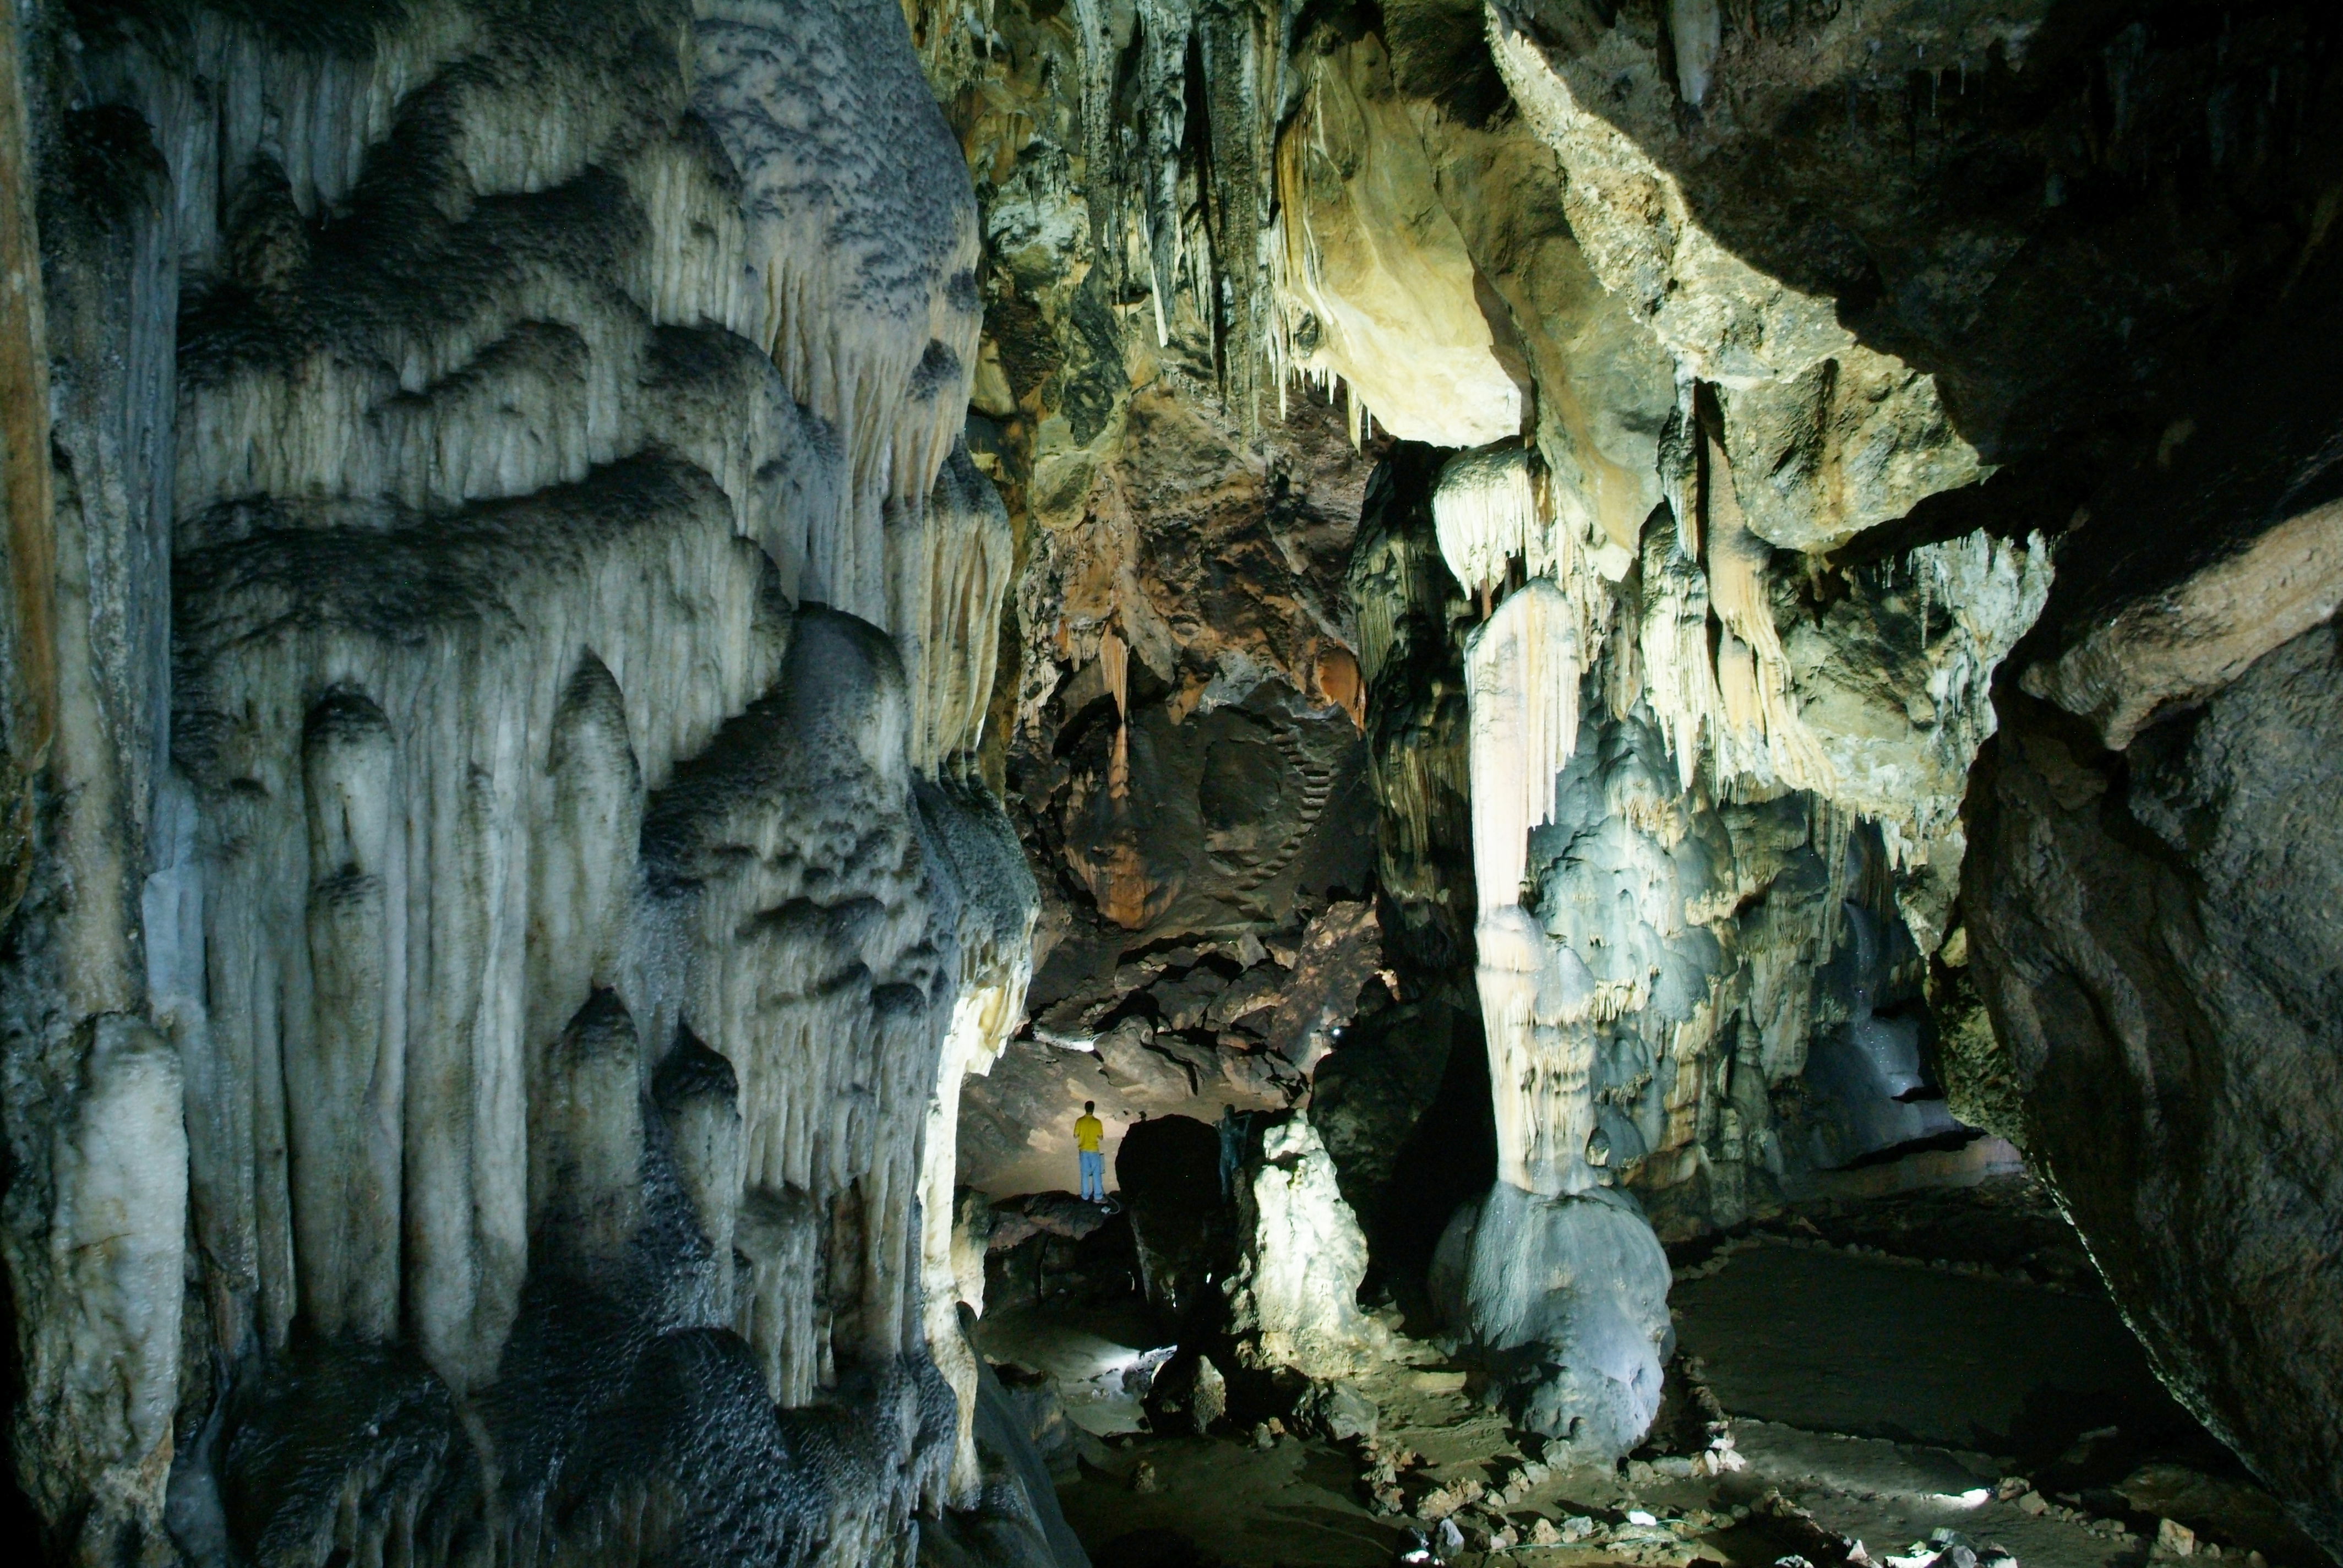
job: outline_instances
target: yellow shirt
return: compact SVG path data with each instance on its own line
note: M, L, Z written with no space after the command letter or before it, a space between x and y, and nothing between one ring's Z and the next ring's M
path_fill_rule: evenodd
M1093 1115L1084 1114L1075 1122L1074 1132L1080 1152L1099 1152L1103 1131L1101 1122Z

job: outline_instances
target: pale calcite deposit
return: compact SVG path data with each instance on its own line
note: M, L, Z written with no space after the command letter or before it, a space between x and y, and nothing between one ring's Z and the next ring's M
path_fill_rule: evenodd
M1034 893L998 803L973 781L1011 563L1008 518L958 443L977 330L974 203L892 5L600 5L585 16L446 2L295 37L206 8L77 41L77 106L55 136L112 136L128 163L65 167L52 256L65 467L67 817L9 989L19 1079L7 1237L31 1375L57 1419L28 1431L24 1470L44 1511L130 1561L179 1538L286 1563L390 1552L437 1561L468 1529L522 1556L908 1563L914 1511L980 1505L976 1392L948 1253L954 1109L1022 1011Z
M1342 382L1362 416L1400 437L1467 448L1517 435L1523 424L1523 393L1505 363L1481 300L1478 276L1455 224L1434 194L1433 171L1404 101L1393 93L1383 55L1371 38L1350 49L1307 58L1308 86L1295 118L1278 140L1277 171L1280 213L1269 245L1278 317L1273 347L1286 377Z
M1357 1295L1368 1265L1366 1241L1338 1188L1332 1162L1305 1114L1298 1111L1264 1132L1259 1161L1245 1171L1239 1197L1239 1233L1245 1238L1236 1272L1226 1282L1231 1327L1248 1365L1289 1369L1314 1380L1336 1379L1360 1372L1391 1347L1389 1333L1359 1310Z

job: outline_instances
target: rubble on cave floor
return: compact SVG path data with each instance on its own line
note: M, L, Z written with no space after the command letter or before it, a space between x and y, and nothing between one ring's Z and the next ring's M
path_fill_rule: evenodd
M1108 1433L1079 1415L1055 1446L1061 1504L1095 1561L1139 1568L1337 1568L1413 1561L1684 1568L1704 1563L1749 1568L2176 1568L2182 1555L2259 1568L2311 1568L2320 1560L2274 1505L2166 1395L2092 1281L2061 1278L2059 1237L2038 1224L2039 1193L2004 1188L1821 1205L1755 1233L1681 1248L1674 1305L1681 1342L1662 1413L1647 1443L1615 1467L1549 1467L1543 1440L1510 1430L1484 1401L1482 1373L1442 1360L1443 1346L1398 1335L1396 1313L1383 1312L1400 1354L1341 1386L1238 1375L1207 1435L1141 1389L1151 1429ZM1034 1363L1071 1355L1097 1309L1027 1304L985 1337L987 1352ZM1909 1256L1882 1242L1931 1242L1936 1255Z

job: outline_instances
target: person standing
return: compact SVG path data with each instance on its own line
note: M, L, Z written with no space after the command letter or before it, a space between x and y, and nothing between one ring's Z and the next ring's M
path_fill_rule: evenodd
M1082 1200L1104 1204L1107 1197L1104 1187L1104 1166L1101 1147L1103 1126L1094 1113L1094 1101L1084 1101L1083 1115L1075 1121L1074 1133L1078 1152Z

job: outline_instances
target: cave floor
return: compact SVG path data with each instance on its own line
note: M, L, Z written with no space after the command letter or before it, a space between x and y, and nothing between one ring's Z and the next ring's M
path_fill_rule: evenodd
M2062 1451L2087 1431L2110 1426L2178 1433L2194 1425L2156 1380L2142 1351L2106 1297L1956 1272L1917 1262L1829 1250L1816 1242L1766 1241L1740 1251L1715 1276L1681 1280L1671 1295L1683 1352L1706 1362L1709 1382L1728 1412L1806 1429L2046 1459Z
M1217 1563L1269 1568L1272 1564L1383 1565L1393 1563L1407 1539L1401 1522L1377 1518L1358 1501L1358 1464L1350 1453L1328 1444L1286 1437L1266 1452L1232 1437L1150 1437L1083 1462L1081 1475L1059 1486L1060 1505L1098 1568L1190 1568ZM1152 1472L1154 1491L1136 1493L1133 1481L1142 1462Z
M1172 1351L1170 1345L1154 1346L1145 1315L1134 1309L1054 1306L1045 1308L1026 1302L980 1319L975 1336L978 1350L990 1361L1021 1365L1048 1378L1071 1423L1096 1438L1111 1438L1146 1430L1141 1402L1130 1385L1131 1374L1149 1372Z
M1734 1469L1710 1475L1707 1461L1649 1454L1616 1468L1520 1473L1537 1442L1509 1432L1454 1370L1392 1365L1360 1382L1381 1410L1380 1453L1409 1451L1398 1480L1406 1513L1377 1511L1360 1478L1372 1454L1287 1433L1262 1448L1245 1435L1090 1437L1059 1492L1068 1520L1101 1568L1342 1568L1393 1563L1410 1537L1453 1512L1468 1543L1450 1563L1766 1568L1784 1558L1927 1568L1932 1532L1952 1530L1988 1565L2004 1553L2028 1568L2134 1568L2151 1560L2159 1515L2184 1517L2207 1534L2197 1553L2305 1568L2318 1562L2227 1458L2165 1393L2110 1305L2085 1282L2040 1281L1963 1260L1896 1258L1861 1241L1833 1245L1805 1223L1728 1244L1684 1270L1673 1298L1683 1352L1725 1410ZM1053 1330L1039 1319L1004 1326L989 1354L1014 1341L1030 1365ZM1515 1545L1491 1551L1493 1534L1511 1529ZM1580 1540L1537 1546L1564 1528Z

